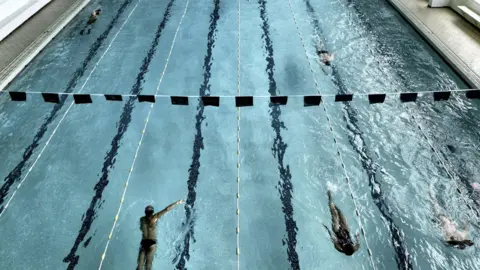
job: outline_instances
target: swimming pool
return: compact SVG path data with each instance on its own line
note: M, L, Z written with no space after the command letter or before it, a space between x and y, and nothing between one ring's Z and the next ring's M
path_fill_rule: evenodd
M255 105L236 111L234 98L222 98L219 108L200 106L197 98L191 97L189 106L172 106L168 98L157 98L154 106L125 97L123 102L107 102L101 97L93 95L93 104L71 105L71 97L58 105L44 103L40 95L30 95L26 103L11 102L4 92L0 97L0 144L4 158L0 166L0 175L5 179L0 190L0 264L1 268L92 269L130 269L135 268L140 239L139 220L146 205L153 204L158 210L178 199L187 199L186 205L169 212L158 224L158 244L153 268L200 269L264 269L474 269L480 265L476 248L457 250L443 244L441 231L435 221L428 193L430 184L435 182L436 197L451 217L460 222L468 218L474 241L477 235L476 197L469 185L478 177L478 104L455 94L449 101L434 103L430 97L420 97L416 104L404 104L389 98L384 104L372 105L361 99L345 104L325 100L322 106L303 107L303 99L292 95L352 93L384 93L468 88L439 57L385 1L359 1L265 0L240 2L240 32L238 21L239 2L218 0L206 1L171 0L167 1L101 0L91 2L5 90L80 93L191 95L255 95ZM334 199L346 216L353 233L364 227L360 250L352 257L346 257L334 249L323 226L331 224L326 192L328 187L334 190ZM315 46L320 42L335 55L334 69L324 74L315 58ZM79 36L89 12L99 7L104 11L89 35ZM268 95L291 95L286 106L268 105ZM121 204L121 208L110 240L110 233Z

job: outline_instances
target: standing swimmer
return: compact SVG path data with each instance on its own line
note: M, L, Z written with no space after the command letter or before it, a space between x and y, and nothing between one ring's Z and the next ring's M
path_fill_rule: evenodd
M446 243L450 245L459 249L464 249L468 246L473 246L474 242L468 239L468 224L464 223L462 230L459 230L456 223L441 213L441 209L440 205L436 202L435 197L433 193L433 182L430 185L430 198L433 205L435 215L436 215L441 222L442 227Z
M102 11L100 10L102 9L98 9L94 11L93 11L90 16L88 21L87 24L83 30L82 29L80 33L82 36L85 32L85 29L87 29L87 35L90 34L91 28L90 26L94 23L95 23L98 17Z
M340 210L333 202L332 197L330 189L328 192L329 206L331 212L332 218L332 227L333 235L326 225L324 225L327 230L334 245L334 246L338 251L350 256L356 251L360 248L359 237L359 233L355 234L356 241L355 245L351 239L349 229L345 218Z
M138 261L137 270L143 270L144 266L146 270L151 270L152 268L153 257L156 249L156 244L157 238L156 231L156 227L158 219L166 213L174 208L175 206L184 202L182 199L171 204L161 211L154 214L154 208L150 205L145 208L145 216L140 218L140 229L142 232L142 238L138 257Z

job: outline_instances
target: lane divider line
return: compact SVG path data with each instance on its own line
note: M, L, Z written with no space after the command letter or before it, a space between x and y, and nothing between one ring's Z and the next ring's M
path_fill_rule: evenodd
M468 202L467 198L465 198L465 194L460 188L457 181L458 177L456 174L451 172L447 167L447 162L449 163L448 161L441 157L441 156L438 152L438 151L434 146L427 134L412 113L411 117L421 132L424 138L434 153L436 157L445 171L453 182L457 190L460 194L461 197L465 203L466 206L471 205L471 202ZM472 207L466 207L468 208L474 213L474 217L476 214Z
M14 191L7 202L4 207L4 211L0 212L0 217L5 213L11 201L15 195L18 190L24 182L31 172L42 155L56 133L59 127L62 123L68 113L75 103L72 101L60 120L57 124L52 133L47 140L47 141L37 157L33 163L30 167L27 172ZM107 48L96 63L94 67L89 74L87 78L77 93L81 93L94 72L99 64L110 49L112 45L123 28L129 20L130 17L136 9L141 0L139 0L117 32L112 40L109 44Z
M323 108L326 115L328 125L333 138L334 143L346 180L355 208L355 213L357 217L357 221L359 226L366 245L369 256L369 260L373 268L376 269L376 267L372 257L372 252L369 246L364 227L361 220L360 213L357 200L355 196L351 185L350 178L345 165L337 140L333 131L333 127L331 123L329 115L328 110L324 102L321 102ZM291 4L291 0L288 0L290 10L292 14L295 26L300 37L303 48L305 52L306 57L309 64L313 79L317 90L319 94L321 93L319 86L314 73L313 69L305 44L304 39L302 35L296 20L296 17Z
M124 201L125 197L129 184L130 179L135 165L139 150L142 143L151 114L154 104L153 102L150 106L148 114L145 120L145 123L142 132L141 137L138 143L134 156L124 187L119 206L116 214L114 218L114 221L107 240L104 250L101 256L101 260L98 269L100 270L106 257L107 251L113 235ZM181 19L178 25L174 36L172 42L168 56L163 70L160 77L156 90L156 94L159 92L160 86L163 80L175 44L178 33L184 18L189 5L189 0L187 0Z

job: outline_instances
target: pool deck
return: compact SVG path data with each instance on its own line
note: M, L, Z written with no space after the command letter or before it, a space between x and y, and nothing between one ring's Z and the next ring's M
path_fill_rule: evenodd
M449 7L437 8L432 8L428 7L428 2L423 0L388 0L414 27L463 78L472 88L480 89L480 30L466 20Z
M86 5L91 0L53 0L25 22L0 42L0 91L2 91L31 60L69 23Z

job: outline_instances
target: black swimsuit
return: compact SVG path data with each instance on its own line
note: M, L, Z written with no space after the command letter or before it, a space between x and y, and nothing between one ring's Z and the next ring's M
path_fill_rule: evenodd
M340 229L340 231L336 232L337 240L338 244L343 247L347 246L348 245L353 245L353 244L348 231L344 229Z
M156 240L150 239L142 239L141 244L141 248L145 250L146 251L147 251L151 248L150 247L156 244Z

